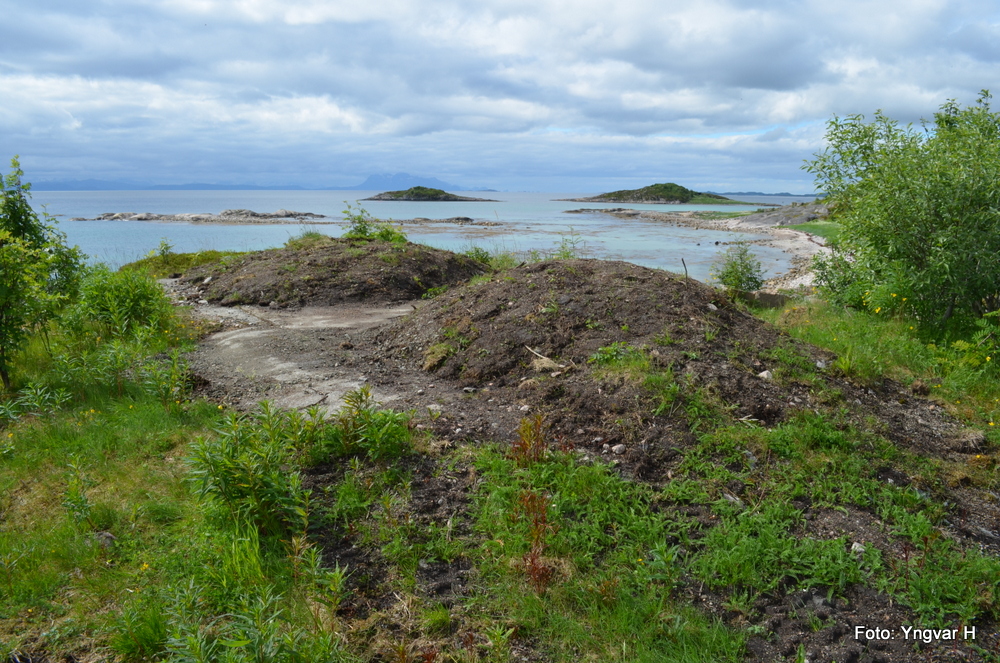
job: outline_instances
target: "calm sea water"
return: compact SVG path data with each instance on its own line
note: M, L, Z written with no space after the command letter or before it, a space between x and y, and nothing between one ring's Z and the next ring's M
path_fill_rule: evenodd
M682 257L692 277L706 281L719 248L715 243L736 239L733 233L682 228L636 219L620 219L602 214L566 214L567 209L620 207L613 204L563 202L556 199L582 196L563 193L470 193L466 195L494 199L498 202L421 202L359 201L378 192L350 191L182 191L58 192L33 192L32 204L54 216L71 244L77 245L94 261L104 262L114 267L139 258L157 247L163 238L179 252L206 250L255 250L279 246L307 228L338 237L342 225L259 225L247 226L87 220L106 212L217 213L227 209L249 209L260 212L272 212L283 209L327 215L330 221L342 221L345 202L362 206L375 217L388 220L422 217L434 219L462 216L502 223L497 227L455 226L447 223L405 227L411 240L450 250L464 250L476 245L492 250L551 251L564 242L574 242L582 253L593 257L622 259L646 266L683 272ZM789 258L778 250L754 246L770 277L789 268ZM667 210L753 210L757 206L628 205L634 209ZM781 204L811 199L762 197L747 202Z

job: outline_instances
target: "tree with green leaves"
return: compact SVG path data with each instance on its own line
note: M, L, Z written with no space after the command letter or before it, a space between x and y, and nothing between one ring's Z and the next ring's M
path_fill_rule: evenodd
M878 111L870 123L863 116L835 117L827 124L827 148L804 166L815 175L818 190L826 192L842 229L832 255L816 262L818 281L835 300L881 313L898 309L914 315L929 327L941 327L950 320L972 321L1000 307L1000 115L990 109L990 92L983 90L976 104L963 108L951 99L922 127L903 126Z
M11 389L10 371L14 356L24 347L33 329L43 329L65 302L75 295L82 263L80 250L66 246L65 236L54 228L46 216L41 220L29 204L30 184L22 183L23 173L16 155L12 160L12 172L3 178L0 200L0 378L6 391Z

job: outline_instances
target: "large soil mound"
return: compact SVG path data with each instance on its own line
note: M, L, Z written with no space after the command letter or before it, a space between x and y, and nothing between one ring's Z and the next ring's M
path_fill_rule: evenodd
M595 375L594 357L643 348L661 370L669 370L688 392L701 388L702 396L730 410L730 417L752 419L771 427L797 411L840 405L851 411L858 421L873 418L882 422L885 434L897 443L939 456L959 448L957 425L928 411L928 403L914 398L898 384L858 385L836 373L832 354L796 341L750 314L713 287L671 273L617 261L565 260L530 264L493 277L490 281L454 288L378 334L382 353L473 389L516 389L517 399L531 410L545 411L551 422L563 422L563 430L589 429L610 441L652 440L688 427L682 407L656 410L644 385Z
M412 243L394 243L383 241L323 237L292 240L287 247L247 254L201 267L187 275L183 280L192 284L200 284L201 298L226 306L242 304L276 305L332 305L344 302L388 303L417 299L429 291L462 282L485 271L482 264L465 256Z

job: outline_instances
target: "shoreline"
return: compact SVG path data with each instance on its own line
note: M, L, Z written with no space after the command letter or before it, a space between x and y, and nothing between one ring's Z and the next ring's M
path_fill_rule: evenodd
M782 251L791 257L791 268L783 274L767 280L762 290L772 292L809 287L813 284L814 274L811 268L812 259L815 255L831 252L822 239L804 232L782 227L774 223L761 222L753 215L724 219L704 219L695 217L693 212L681 212L675 213L641 210L615 210L604 213L621 218L637 218L684 227L738 233L742 232L769 235L767 239L747 240L749 244L768 246Z

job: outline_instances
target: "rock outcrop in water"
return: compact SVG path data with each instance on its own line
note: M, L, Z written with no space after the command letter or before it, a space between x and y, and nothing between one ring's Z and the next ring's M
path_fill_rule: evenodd
M103 213L93 220L149 221L162 222L179 222L197 224L270 224L293 223L334 223L330 221L316 221L316 219L326 219L324 215L312 213L292 211L281 209L272 213L265 213L244 209L232 209L223 211L218 214L200 213L164 214L127 212L123 213ZM75 218L72 220L89 220L91 219Z

